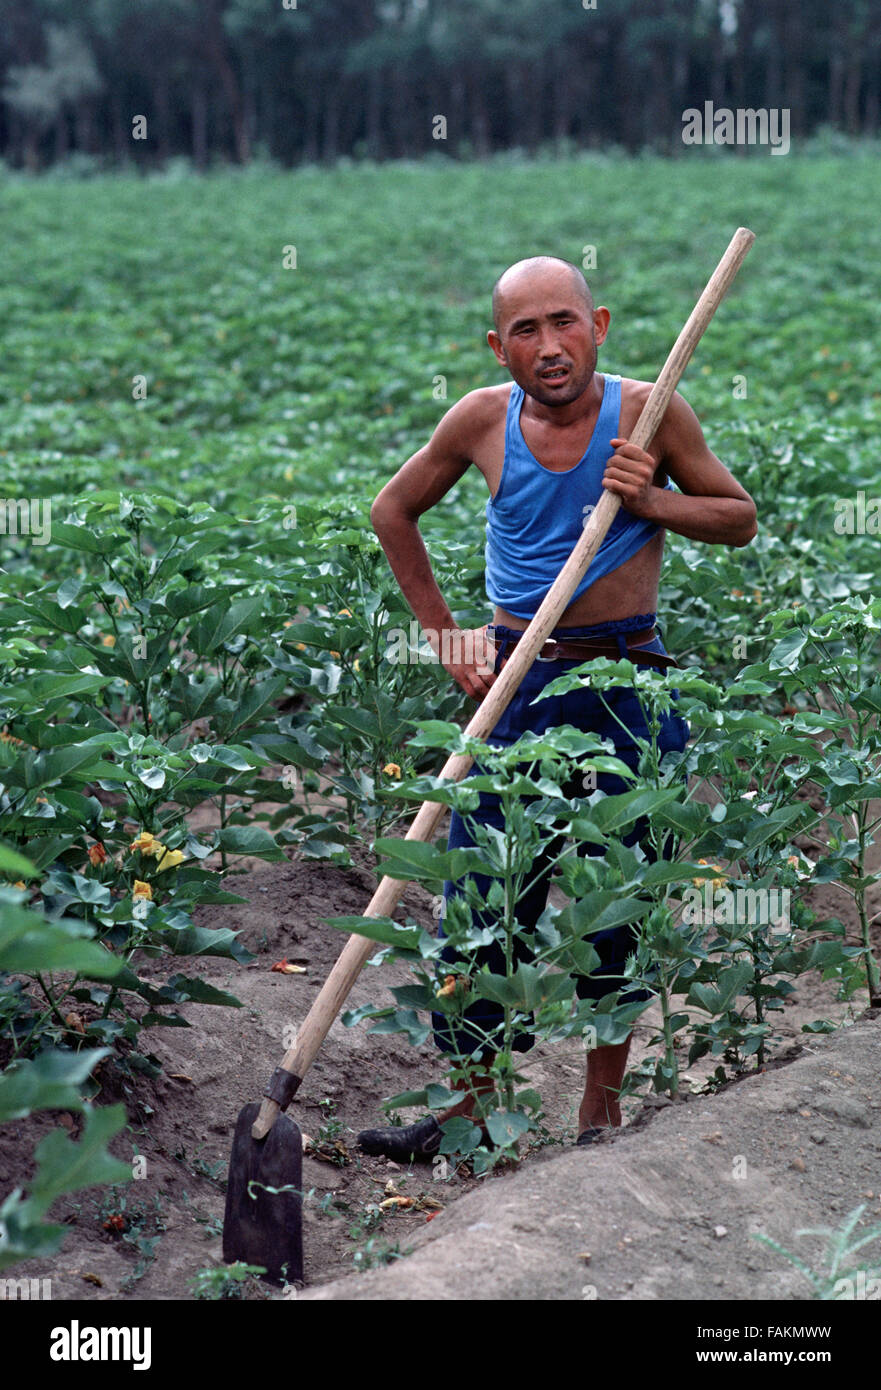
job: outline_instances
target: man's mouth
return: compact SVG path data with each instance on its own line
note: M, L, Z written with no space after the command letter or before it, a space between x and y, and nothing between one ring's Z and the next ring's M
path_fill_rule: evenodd
M542 370L539 374L542 380L549 381L559 381L568 376L568 368L564 367L555 367Z

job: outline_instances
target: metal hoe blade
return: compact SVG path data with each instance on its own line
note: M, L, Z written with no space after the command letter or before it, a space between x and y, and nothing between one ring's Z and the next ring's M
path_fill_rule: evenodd
M229 1263L238 1261L266 1267L266 1279L276 1283L303 1280L302 1217L302 1140L300 1128L288 1117L281 1113L264 1140L252 1139L251 1129L260 1107L251 1103L240 1111L236 1127L229 1170L223 1233L223 1259ZM270 1192L266 1188L291 1190ZM252 1181L255 1185L249 1196L249 1185Z

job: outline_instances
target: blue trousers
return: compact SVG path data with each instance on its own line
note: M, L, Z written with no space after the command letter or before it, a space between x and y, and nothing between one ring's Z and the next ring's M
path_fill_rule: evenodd
M486 742L510 746L527 730L539 733L567 723L612 741L616 756L635 771L640 757L636 738L648 739L649 731L633 687L616 687L597 694L587 686L531 704L545 686L581 662L567 660L535 661ZM633 925L625 924L593 934L590 939L601 960L591 977L579 976L576 983L577 998L597 1000L627 984L622 975L627 957L634 950L636 935ZM467 1020L489 1032L503 1020L503 1008L488 1000L479 1000L465 1010L463 1024L455 1029L445 1014L433 1013L434 1041L440 1050L468 1056L485 1044L479 1032L468 1030ZM530 885L517 901L517 922L528 931L533 928L546 907L553 862L562 845L551 843L534 863ZM556 640L595 637L616 639L623 658L627 655L626 634L654 626L654 613L588 627L555 629ZM659 752L685 749L690 727L674 709L660 720ZM499 796L481 791L479 809L470 815L480 823L504 829ZM505 973L504 952L497 942L476 953L476 966L486 964L492 973ZM448 844L449 849L475 844L464 819L453 811ZM496 646L495 671L501 670L515 633L498 625L491 630ZM621 776L597 774L596 788L612 796L628 789ZM529 962L535 958L527 942L517 936L514 945L515 960ZM581 772L563 789L567 797L585 796ZM631 846L647 834L647 822L637 822L623 842ZM514 1050L527 1052L535 1043L530 1034L515 1034ZM471 878L485 902L492 879L475 874ZM460 883L444 883L445 902L464 890ZM462 963L455 950L448 945L441 958L452 965ZM491 913L473 914L476 926L492 926ZM603 846L579 845L579 853L602 856ZM631 989L627 994L628 1002L649 998L647 990ZM665 653L661 639L657 636L645 649ZM642 845L647 857L656 858L650 842ZM469 776L484 770L476 763Z

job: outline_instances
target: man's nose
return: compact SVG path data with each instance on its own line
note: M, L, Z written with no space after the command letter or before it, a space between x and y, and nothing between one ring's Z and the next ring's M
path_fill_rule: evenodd
M541 330L539 340L539 353L542 358L554 358L561 355L558 332L553 328Z

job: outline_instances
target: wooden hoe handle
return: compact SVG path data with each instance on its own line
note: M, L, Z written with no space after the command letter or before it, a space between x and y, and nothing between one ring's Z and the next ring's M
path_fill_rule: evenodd
M529 667L560 618L598 550L620 506L620 497L605 489L570 556L490 690L465 729L466 735L485 741L510 702ZM675 343L630 436L630 442L645 450L658 428L687 363L739 269L755 238L753 231L740 227L735 233ZM376 942L353 933L345 945L301 1027L296 1042L283 1057L280 1070L291 1075L282 1079L287 1104L310 1067L366 960L376 948ZM384 876L363 915L369 917L390 916L407 885L404 881ZM446 809L443 803L423 802L405 839L426 842L432 838ZM283 1106L266 1096L251 1131L253 1139L264 1138ZM457 782L471 769L473 757L455 754L448 759L439 776Z

